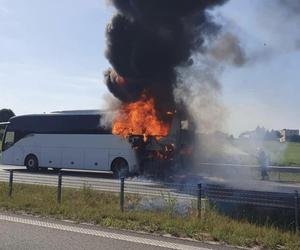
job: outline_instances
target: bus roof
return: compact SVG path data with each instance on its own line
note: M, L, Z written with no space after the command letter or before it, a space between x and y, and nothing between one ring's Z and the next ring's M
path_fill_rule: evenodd
M91 114L102 114L110 111L106 110L107 111L102 110L67 110L65 111L56 111L49 113L52 114L81 114L85 115L89 114L93 115Z

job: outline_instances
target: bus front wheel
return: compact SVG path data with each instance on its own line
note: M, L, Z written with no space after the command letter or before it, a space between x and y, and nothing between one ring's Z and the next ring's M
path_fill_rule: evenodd
M112 169L114 177L120 179L118 178L127 177L129 173L129 168L128 164L126 160L122 158L118 158L114 160L112 164Z
M30 171L38 171L39 166L37 157L34 155L29 155L26 157L25 164L26 168Z

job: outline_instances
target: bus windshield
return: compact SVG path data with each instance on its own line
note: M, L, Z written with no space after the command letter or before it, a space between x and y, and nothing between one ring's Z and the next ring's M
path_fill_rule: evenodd
M5 123L0 123L0 151L4 151L6 149L5 145L6 143L7 147L11 147L8 145L12 145L14 142L14 134L10 133L6 137L7 126L10 124L7 122L3 122Z
M7 149L14 145L15 139L15 132L13 131L8 131L6 132L5 133L3 138L2 151L8 150Z

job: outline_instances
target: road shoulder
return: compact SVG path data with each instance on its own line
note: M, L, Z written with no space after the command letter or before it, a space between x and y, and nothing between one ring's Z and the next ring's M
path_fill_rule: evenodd
M25 215L15 214L4 212L0 212L0 221L8 221L14 223L18 223L35 226L53 229L54 230L59 230L89 235L116 240L118 240L159 247L165 248L178 249L202 250L213 249L219 250L220 249L228 250L236 248L215 243L211 243L209 244L187 239L181 239L173 237L167 236L161 236L155 235L139 232L135 232L124 230L119 230L101 227L89 224L81 224L75 223L71 221L63 221L55 219L49 218L45 218L29 215Z

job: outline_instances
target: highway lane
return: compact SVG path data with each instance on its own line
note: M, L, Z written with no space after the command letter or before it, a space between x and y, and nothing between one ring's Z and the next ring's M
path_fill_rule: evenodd
M43 219L30 216L24 216L0 213L0 249L5 250L36 250L41 249L54 250L58 250L62 249L67 250L91 249L108 250L112 249L119 250L129 249L135 250L139 249L150 250L175 249L190 250L230 250L236 248L219 245L211 245L198 242L158 236L137 233L125 231L102 228L91 225L82 225L50 219Z
M196 199L198 183L203 183L227 187L247 190L251 190L277 192L286 192L290 193L300 189L300 183L285 183L274 181L265 181L246 179L240 180L237 178L231 179L209 176L204 177L193 173L190 174L187 174L183 177L175 177L174 182L167 185L142 178L132 177L134 178L128 178L125 182L125 192L127 193L154 196L160 196L164 193L170 194L175 197L185 199ZM63 170L63 187L76 188L89 187L96 190L111 192L120 192L120 181L112 178L110 174L92 171L83 171ZM7 182L9 177L8 169L14 169L14 182L28 184L36 184L53 186L57 185L58 174L50 170L45 172L31 173L27 171L25 167L15 166L8 166L0 165L0 181ZM181 184L184 184L185 189L183 191Z

